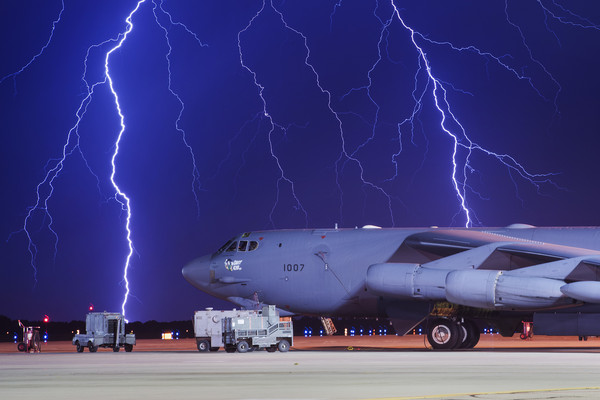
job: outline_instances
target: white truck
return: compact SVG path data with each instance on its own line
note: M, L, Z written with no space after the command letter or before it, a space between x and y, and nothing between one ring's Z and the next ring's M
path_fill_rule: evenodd
M111 313L106 312L94 312L86 314L86 334L81 334L77 333L72 340L73 345L76 345L76 352L83 352L86 346L90 352L96 352L99 347L105 347L112 348L114 352L118 352L122 346L126 352L131 352L136 343L135 334L125 334L125 320L122 314L118 313Z
M269 352L279 351L284 352L288 351L293 342L293 326L291 320L281 320L275 305L268 305L257 311L253 310L214 310L210 308L195 312L193 321L197 347L200 352L217 351L223 346L227 353L237 352L244 353L252 350L265 349Z

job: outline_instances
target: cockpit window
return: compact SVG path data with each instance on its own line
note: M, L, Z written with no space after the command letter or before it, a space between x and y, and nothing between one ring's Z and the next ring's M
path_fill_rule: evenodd
M243 240L238 242L233 239L223 245L215 254L220 254L224 252L245 251L253 251L257 249L259 244L257 241L245 241Z
M216 254L220 254L226 250L232 242L233 240L234 239L230 240L221 247L219 249L216 253Z
M233 241L227 249L226 252L231 252L236 250L237 246L237 241L234 242Z

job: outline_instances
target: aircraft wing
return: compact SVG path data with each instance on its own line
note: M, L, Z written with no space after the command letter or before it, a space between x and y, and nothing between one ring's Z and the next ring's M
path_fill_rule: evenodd
M573 299L586 302L600 303L600 252L588 249L547 243L511 237L490 232L458 230L436 230L415 233L406 238L403 244L438 256L425 263L406 263L390 262L370 266L367 276L367 286L377 293L401 298L444 299L458 304L482 308L492 308L531 309L565 305Z
M471 268L480 269L512 270L539 265L561 260L578 258L577 266L596 267L600 266L600 252L588 249L547 243L512 237L491 232L458 230L436 230L412 234L404 242L407 246L443 257L428 264L444 268L455 268L453 257L462 263L462 259L469 258ZM471 260L476 252L482 253L476 260ZM476 249L487 249L492 251L483 252Z

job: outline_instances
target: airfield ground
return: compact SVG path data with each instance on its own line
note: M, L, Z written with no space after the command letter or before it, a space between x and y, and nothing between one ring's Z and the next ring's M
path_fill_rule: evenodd
M245 354L209 353L198 353L193 339L167 341L155 340L139 340L132 354L101 349L96 353L76 353L70 342L50 342L44 345L42 354L19 354L14 343L0 343L0 398L5 399L163 399L167 398L236 399L418 399L430 398L451 399L579 399L600 398L600 339L594 338L579 342L577 338L547 337L537 336L528 341L485 334L477 348L465 351L432 351L426 348L423 336L388 337L326 337L296 338L292 351L285 353L254 352Z

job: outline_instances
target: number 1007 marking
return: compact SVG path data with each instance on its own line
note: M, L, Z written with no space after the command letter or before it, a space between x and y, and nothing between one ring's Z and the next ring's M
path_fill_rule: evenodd
M283 264L284 271L290 272L295 271L293 272L298 272L303 271L304 267L304 264Z

